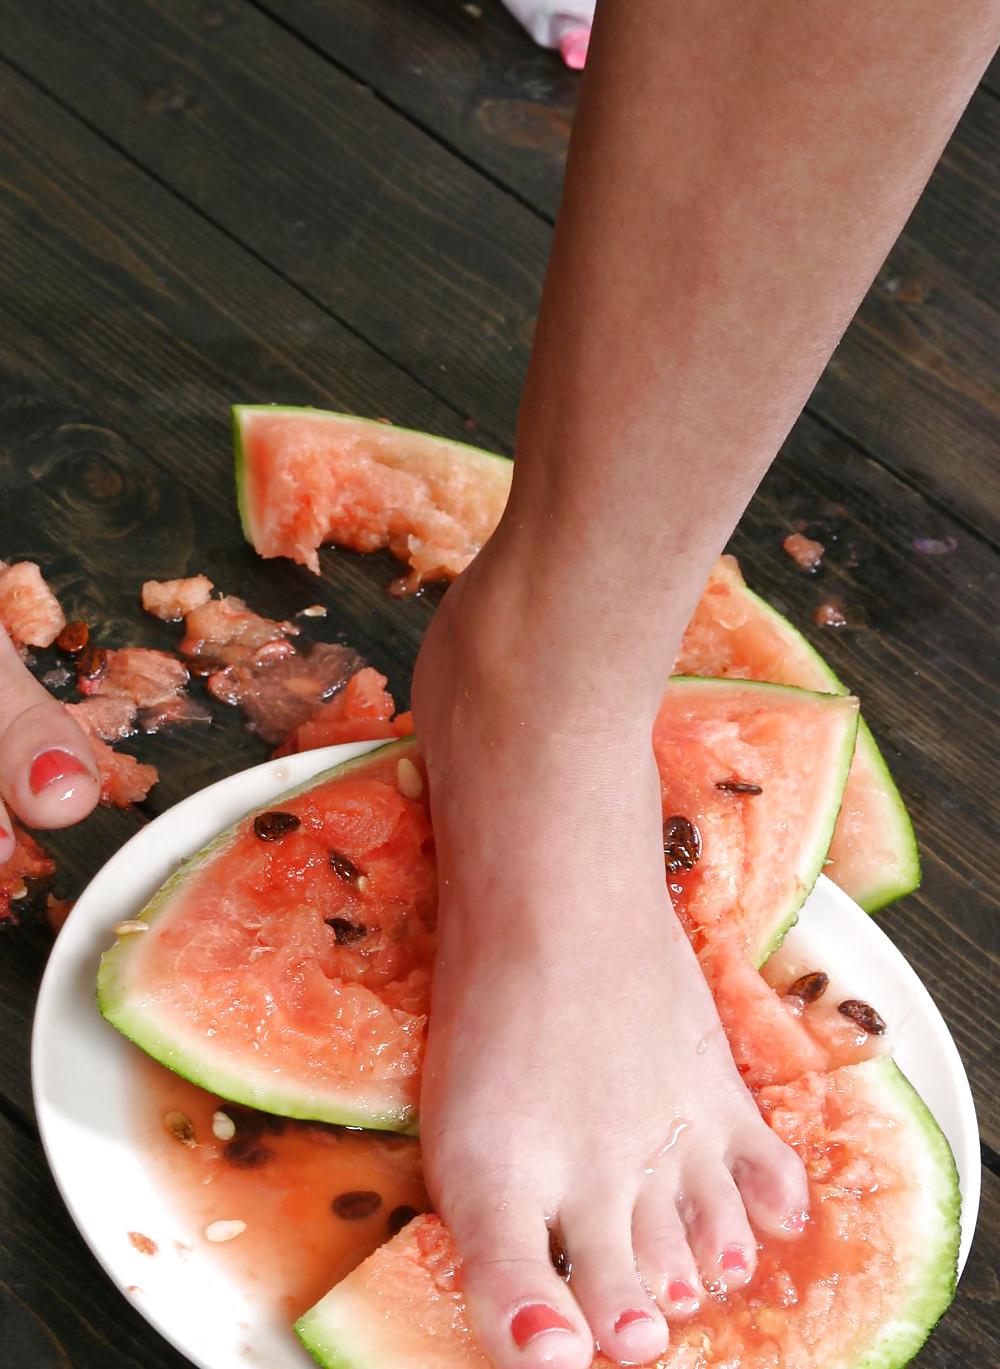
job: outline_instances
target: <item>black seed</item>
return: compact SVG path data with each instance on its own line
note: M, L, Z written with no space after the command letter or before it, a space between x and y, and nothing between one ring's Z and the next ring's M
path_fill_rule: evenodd
M333 917L325 919L326 924L333 928L336 944L341 945L350 945L362 939L368 935L368 931L365 926L353 923L343 917Z
M568 1281L571 1275L572 1267L572 1262L560 1239L554 1231L550 1230L549 1235L549 1254L551 1263L558 1276Z
M260 1142L259 1137L244 1135L235 1138L226 1145L223 1152L225 1160L236 1168L248 1170L259 1168L268 1163L274 1156L274 1151Z
M347 883L356 883L363 873L359 867L345 855L339 852L331 851L329 855L329 862L335 873L340 879Z
M396 1207L389 1214L387 1220L387 1228L390 1237L395 1236L412 1220L419 1215L417 1208L405 1204Z
M853 1021L866 1033L876 1035L883 1035L887 1029L886 1023L872 1006L861 1000L849 999L838 1004L838 1012Z
M803 974L792 983L786 991L786 997L795 997L805 1004L817 1001L826 991L829 985L829 978L826 973L818 970Z
M269 842L276 842L300 826L300 818L294 814L277 810L260 813L255 818L253 824L254 833L259 839Z
M374 1191L359 1190L343 1193L333 1200L331 1206L335 1215L345 1220L362 1220L374 1214L382 1204L381 1195Z
M89 628L85 621L76 620L66 624L57 637L55 645L59 651L73 655L80 653L87 647L89 639Z
M764 792L761 786L751 782L747 782L729 778L715 783L715 788L721 791L736 794L755 796Z
M672 816L665 821L663 827L664 852L667 873L675 873L680 870L691 870L701 856L702 847L700 834L696 826L684 816Z
M264 1129L268 1134L276 1136L284 1134L287 1126L288 1119L271 1114L263 1114L263 1125Z

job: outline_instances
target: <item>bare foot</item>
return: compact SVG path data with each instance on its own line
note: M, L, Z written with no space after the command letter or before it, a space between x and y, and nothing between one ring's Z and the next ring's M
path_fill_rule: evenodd
M651 713L641 708L629 719L603 698L546 674L545 647L526 656L523 626L505 635L490 591L468 576L451 589L420 654L413 690L417 726L428 765L441 881L438 954L422 1105L422 1136L429 1189L465 1259L465 1292L477 1335L497 1369L585 1369L597 1347L619 1363L647 1363L664 1351L669 1319L691 1315L708 1289L741 1286L753 1277L758 1232L790 1235L801 1226L808 1199L802 1164L763 1123L735 1068L704 979L670 906L665 886L658 778L650 747ZM559 1238L573 1266L568 1286L550 1261L550 1231ZM616 680L619 703L628 683Z

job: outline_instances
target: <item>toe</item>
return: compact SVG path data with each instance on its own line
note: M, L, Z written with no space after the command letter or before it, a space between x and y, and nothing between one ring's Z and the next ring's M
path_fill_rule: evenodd
M566 1247L572 1262L572 1285L597 1343L605 1356L621 1364L647 1364L664 1352L669 1337L665 1320L638 1273L632 1239L632 1212L617 1197L591 1203L585 1211L564 1208L561 1217Z
M6 862L13 853L15 845L11 821L4 804L0 800L0 865Z
M809 1194L805 1168L799 1156L765 1125L744 1140L732 1165L732 1171L750 1219L762 1234L787 1238L801 1233L806 1224L809 1208Z
M462 1284L473 1330L495 1369L588 1369L594 1351L592 1335L568 1286L557 1274L549 1256L549 1235L541 1205L524 1204L524 1200L500 1201L480 1195L479 1206L468 1200L468 1220L464 1215L466 1204L447 1219L463 1257Z
M684 1177L679 1207L687 1232L689 1242L699 1268L703 1285L709 1291L742 1288L752 1277L756 1262L756 1243L739 1190L729 1170L721 1162Z
M699 1306L703 1294L696 1262L677 1208L676 1186L672 1176L658 1173L640 1198L633 1221L633 1242L640 1276L669 1320L690 1316Z
M92 810L100 795L100 784L90 742L68 714L26 670L4 634L0 634L0 719L4 720L0 743L0 791L9 806L32 827L63 827L79 820Z

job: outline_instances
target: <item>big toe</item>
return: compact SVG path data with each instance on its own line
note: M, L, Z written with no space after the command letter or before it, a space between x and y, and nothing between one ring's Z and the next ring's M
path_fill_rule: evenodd
M762 1126L745 1138L732 1165L732 1171L751 1221L765 1235L790 1237L800 1233L805 1227L809 1209L809 1192L805 1168L799 1156L768 1127Z
M622 1364L647 1364L663 1353L669 1338L665 1319L639 1275L633 1244L631 1208L609 1192L604 1202L591 1197L586 1208L563 1207L562 1222L566 1247L572 1262L572 1285L598 1345L605 1356Z
M100 784L92 747L87 738L66 711L26 670L4 633L0 633L0 791L9 806L32 827L61 827L76 822L90 812L100 797Z
M549 1234L541 1206L484 1197L476 1219L465 1221L459 1213L448 1218L463 1258L463 1288L472 1328L495 1369L589 1369L594 1353L593 1337L567 1284L557 1275L549 1255Z

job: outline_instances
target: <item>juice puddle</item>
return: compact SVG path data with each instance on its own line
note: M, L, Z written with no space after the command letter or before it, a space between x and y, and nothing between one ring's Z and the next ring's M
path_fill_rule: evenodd
M401 1223L413 1214L396 1209L428 1210L428 1202L422 1181L418 1143L410 1138L293 1121L230 1105L138 1053L134 1067L137 1124L144 1151L189 1229L189 1245L209 1247L222 1266L284 1320L294 1321L393 1233L393 1219ZM246 1229L232 1240L214 1244L205 1237L206 1228L219 1221L246 1222ZM193 1126L194 1144L185 1144L167 1129L164 1119L169 1113L181 1113ZM235 1136L227 1142L213 1135L213 1115L221 1111L236 1124Z

